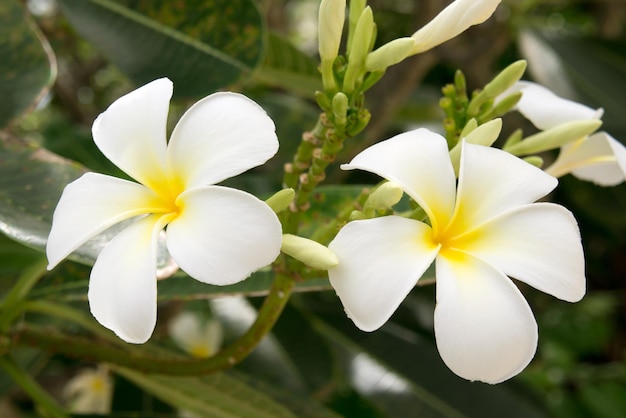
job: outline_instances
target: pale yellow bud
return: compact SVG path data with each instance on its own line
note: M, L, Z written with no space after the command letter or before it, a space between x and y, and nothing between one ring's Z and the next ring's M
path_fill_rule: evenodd
M294 258L311 267L322 270L327 270L338 265L338 259L334 253L325 246L317 242L305 238L290 234L284 234L281 250L284 253Z
M450 39L455 37L470 27L482 23L492 15L499 4L501 0L456 0L448 6L426 25L412 35L416 42L412 54L420 53L428 50Z
M293 200L295 196L295 192L292 188L287 188L279 191L266 200L265 202L275 213L279 213L286 209L290 204Z
M341 40L345 18L346 0L322 0L319 9L318 31L319 43L319 53L322 61L333 60L337 57Z
M471 127L475 126L476 123L474 119L470 120L463 131L461 137L462 140L450 151L450 158L456 174L458 175L460 161L462 142L464 142L478 145L491 146L496 140L501 132L502 124L502 120L498 118L472 129Z
M394 205L399 202L403 194L403 189L396 183L389 181L384 183L374 190L365 202L364 207L365 211L372 209L373 210L378 210L389 209Z
M415 45L415 40L410 37L396 39L380 47L367 55L365 66L367 71L383 71L388 67L404 60L411 52Z

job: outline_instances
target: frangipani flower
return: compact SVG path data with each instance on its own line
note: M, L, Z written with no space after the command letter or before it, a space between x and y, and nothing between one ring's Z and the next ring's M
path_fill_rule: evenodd
M113 392L113 382L111 377L107 368L101 365L96 369L84 369L71 379L68 382L63 389L63 395L68 401L68 408L72 413L81 414L109 414L111 411Z
M494 12L502 0L455 0L442 11L431 21L412 35L412 37L416 42L411 54L424 52L449 40L459 35L470 27L485 22Z
M50 269L88 240L115 224L130 219L134 221L111 240L100 253L92 269L88 294L91 312L97 320L127 342L140 343L146 342L155 327L157 310L156 281L157 239L165 226L167 248L174 261L191 276L202 282L218 285L227 285L243 280L256 270L272 262L279 253L281 242L281 226L274 212L263 202L248 193L215 184L263 163L276 153L278 145L273 122L257 104L244 96L233 93L216 93L199 101L184 114L166 143L166 123L173 87L170 80L164 78L152 82L120 98L95 120L92 130L94 141L103 154L138 183L95 173L88 173L66 186L55 212L47 246L47 253Z
M349 317L364 331L374 331L386 322L434 260L436 267L436 284L435 334L439 352L450 369L465 379L496 383L508 379L521 371L532 360L537 344L537 328L532 312L519 290L507 276L520 280L542 291L568 301L578 301L585 293L584 260L577 223L569 211L554 203L532 203L549 193L557 184L557 179L499 149L465 143L462 147L458 188L444 137L424 129L417 129L377 144L360 153L343 169L362 169L379 175L397 184L423 208L430 223L394 216L349 222L328 246L339 258L338 266L329 270L330 281L340 298Z
M168 331L173 341L186 352L197 358L204 358L209 357L216 353L221 347L223 340L223 335L221 323L214 319L205 321L198 315L187 311L179 314L172 319L168 325Z
M544 170L550 174L557 177L570 173L582 180L590 181L602 186L614 186L626 180L626 147L607 133L599 132L562 146L558 157L554 163ZM539 129L546 130L561 124L579 120L600 119L603 113L602 109L595 110L576 102L559 97L547 88L535 83L522 81L515 84L511 90L522 92L522 97L515 108Z

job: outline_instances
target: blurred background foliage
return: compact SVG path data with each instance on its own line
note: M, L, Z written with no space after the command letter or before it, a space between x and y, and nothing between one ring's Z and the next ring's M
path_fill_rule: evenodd
M228 182L263 197L279 189L282 165L291 158L303 132L312 128L318 113L311 95L320 84L316 66L317 0L222 0L188 1L98 0L1 0L0 13L0 232L0 294L7 298L14 283L26 274L45 275L30 293L21 321L91 338L96 343L122 344L90 319L85 296L89 267L72 261L46 274L42 252L54 206L64 185L87 169L121 176L125 175L99 154L89 135L91 123L112 101L140 84L165 75L173 79L175 88L170 127L194 100L219 89L241 91L258 101L275 121L281 145L280 153L266 165ZM432 332L433 286L417 287L389 322L379 332L362 333L351 324L324 277L302 284L272 333L247 360L230 371L198 378L149 375L111 365L114 387L111 416L302 417L616 417L626 415L626 184L603 189L567 176L552 197L572 210L580 223L587 259L588 295L579 303L569 304L523 287L540 325L539 351L530 366L516 378L497 386L466 382L449 372L437 355ZM504 0L493 18L427 53L415 56L390 69L365 99L373 117L364 133L349 142L339 161L344 162L366 146L410 127L425 126L441 131L440 88L451 81L456 68L463 69L470 89L482 87L499 69L522 57L530 62L526 78L540 82L561 95L605 110L603 129L619 140L626 141L625 97L626 93L626 3L622 0ZM172 344L166 329L167 320L183 309L221 320L226 343L246 329L271 281L271 273L261 272L235 287L213 288L179 275L159 284L159 327L145 350L182 353ZM6 354L60 405L66 403L61 389L77 371L96 364L17 344ZM444 0L370 0L378 28L378 44L413 33L446 5ZM327 186L318 192L306 226L310 232L324 225L343 204L360 193L361 186L331 186L339 183L364 184L375 179L344 173L331 166ZM15 384L15 375L0 373L0 417L13 418L51 414ZM534 129L514 113L505 118L505 130ZM88 264L98 247L96 243L78 259ZM58 306L74 309L64 317ZM4 333L12 324L0 324Z

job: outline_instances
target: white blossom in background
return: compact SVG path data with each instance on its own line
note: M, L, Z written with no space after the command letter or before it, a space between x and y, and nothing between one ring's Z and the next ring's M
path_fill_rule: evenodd
M143 343L149 339L156 325L157 307L156 263L158 236L166 226L166 246L174 262L192 277L202 282L217 285L233 284L247 278L252 272L273 262L280 252L282 231L276 215L265 203L248 193L215 184L264 163L276 153L278 145L274 124L262 108L245 96L234 93L215 93L199 101L185 112L166 142L166 123L173 86L170 80L163 78L152 82L118 99L94 121L92 130L94 141L104 155L137 182L89 172L66 186L55 211L46 250L50 269L91 238L125 220L133 221L114 237L99 254L91 272L88 295L91 312L97 320L129 343Z
M168 332L173 341L184 351L197 358L205 358L214 355L221 347L223 340L223 334L222 327L219 321L213 319L203 321L200 316L191 312L184 311L172 318L168 325Z
M555 177L560 177L569 173L582 180L589 181L602 186L614 186L626 180L626 147L606 132L598 132L562 146L555 162L544 170ZM603 109L593 109L579 103L559 97L547 88L532 82L520 81L502 96L514 91L522 91L522 97L516 106L517 110L539 129L546 130L565 123L581 120L600 119L603 113Z
M111 411L113 391L113 382L107 367L100 366L96 369L84 369L71 379L68 382L63 389L63 396L66 398L69 411L76 414L109 414Z
M519 373L533 358L537 344L537 325L527 302L509 277L522 281L542 291L567 301L578 301L585 293L584 259L578 226L571 213L560 205L534 202L548 194L558 183L554 177L510 154L496 148L464 143L461 152L458 186L445 139L425 128L404 133L366 149L341 168L366 170L396 183L423 208L428 217L428 223L393 215L349 222L328 246L338 256L339 266L329 269L330 282L340 298L348 315L361 330L374 331L386 322L432 263L436 264L436 284L435 335L440 355L450 369L463 378L497 384Z

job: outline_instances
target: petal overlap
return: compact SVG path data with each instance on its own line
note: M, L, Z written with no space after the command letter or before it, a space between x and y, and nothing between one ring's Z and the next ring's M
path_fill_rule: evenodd
M211 186L190 190L179 197L183 207L181 214L167 226L167 244L169 252L183 270L199 281L219 285L233 284L246 278L254 271L272 262L279 254L282 237L280 224L276 216L267 205L248 193L219 186Z

